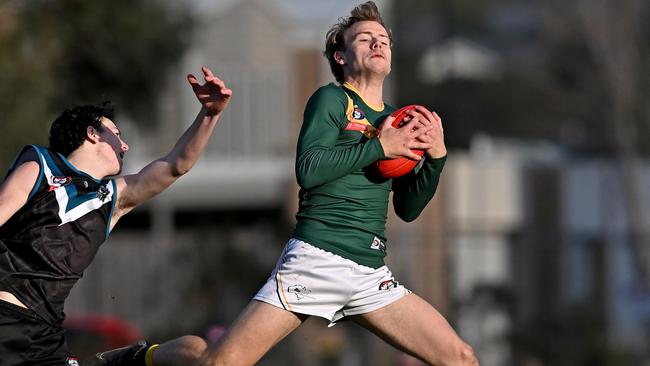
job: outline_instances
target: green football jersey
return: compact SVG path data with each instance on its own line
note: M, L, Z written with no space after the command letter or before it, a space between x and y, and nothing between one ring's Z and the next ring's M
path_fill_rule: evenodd
M398 216L406 221L414 220L434 195L445 158L437 159L426 158L420 168L400 178L388 179L379 177L374 170L374 162L385 157L379 139L375 138L377 129L383 120L396 109L390 105L369 106L350 84L339 86L332 83L318 89L308 101L298 141L295 171L300 188L297 222L293 235L296 238L360 264L375 268L383 266L386 253L385 228L390 191L394 191L393 206Z

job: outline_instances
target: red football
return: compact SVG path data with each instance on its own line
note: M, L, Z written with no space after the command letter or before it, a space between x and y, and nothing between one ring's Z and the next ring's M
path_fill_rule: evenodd
M376 169L380 176L387 178L396 178L404 175L411 171L419 162L405 157L380 160L376 162ZM406 117L409 110L415 110L416 105L409 105L395 111L390 115L396 118L391 125L395 128L400 128L405 124L404 117ZM424 154L424 150L412 149L412 151L420 156Z

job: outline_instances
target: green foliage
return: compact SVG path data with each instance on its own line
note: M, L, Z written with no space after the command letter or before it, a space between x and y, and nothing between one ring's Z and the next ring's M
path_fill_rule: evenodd
M0 30L0 138L2 142L0 146L0 161L3 171L7 164L12 158L19 146L25 144L30 138L34 142L44 142L47 135L46 125L44 121L48 108L48 99L54 94L55 82L51 63L46 60L53 58L53 47L49 47L52 43L47 42L48 28L45 23L40 27L31 26L26 22L21 22L22 14L14 9L0 8L0 20L4 25Z
M191 29L191 18L187 12L178 8L171 8L156 0L131 1L127 0L99 1L61 0L48 1L10 2L0 6L0 110L0 166L6 167L19 147L28 143L46 144L50 122L65 108L74 104L96 103L105 100L112 100L118 107L118 114L126 113L144 122L155 121L156 99L167 70L178 62L187 43Z

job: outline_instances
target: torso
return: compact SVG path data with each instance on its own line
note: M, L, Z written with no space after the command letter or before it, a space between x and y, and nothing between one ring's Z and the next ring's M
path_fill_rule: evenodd
M346 174L339 178L309 189L300 189L300 204L294 236L311 244L361 264L377 268L383 265L383 258L385 254L385 239L384 234L389 195L393 181L375 176L369 165ZM325 105L314 111L312 121L303 122L312 126L302 126L308 129L337 129L323 133L338 133L333 149L353 149L361 144L365 144L375 137L377 128L395 108L388 106L369 107L354 90L331 84L318 90L314 98L326 100ZM314 135L314 145L318 145L319 133L301 133L301 139ZM366 152L362 152L353 159L362 159ZM376 161L376 156L369 163ZM307 111L305 115L313 115Z
M63 319L63 304L73 286L94 258L101 244L108 236L116 193L114 181L110 180L99 181L76 169L61 155L43 147L34 146L24 149L19 158L29 156L28 161L38 161L40 173L25 205L0 227L0 290L4 291L2 299L20 306L26 306L48 321L53 323Z

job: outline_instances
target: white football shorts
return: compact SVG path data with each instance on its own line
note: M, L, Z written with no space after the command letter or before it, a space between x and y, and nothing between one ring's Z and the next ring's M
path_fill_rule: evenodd
M330 321L332 325L343 317L371 312L398 300L410 292L395 280L387 265L376 269L356 263L297 239L290 239L287 244L270 277L253 299L265 302L292 312L322 317Z

